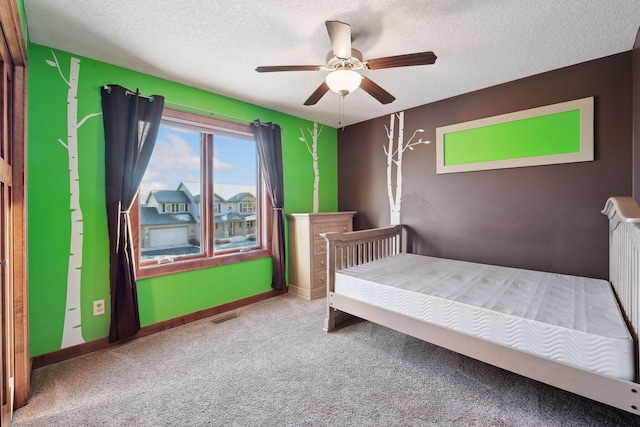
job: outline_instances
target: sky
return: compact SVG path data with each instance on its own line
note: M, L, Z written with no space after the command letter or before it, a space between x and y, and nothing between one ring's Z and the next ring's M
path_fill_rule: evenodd
M200 134L195 131L166 126L164 123L160 128L152 156L140 187L141 203L145 202L150 190L176 190L182 181L200 181ZM256 164L255 141L225 136L214 136L214 188L216 183L251 185L256 183Z

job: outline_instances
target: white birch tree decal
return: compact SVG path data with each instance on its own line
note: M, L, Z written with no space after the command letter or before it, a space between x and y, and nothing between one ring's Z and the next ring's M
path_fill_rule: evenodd
M81 319L81 306L80 302L83 237L83 217L80 202L80 189L78 151L78 130L89 118L97 116L103 113L95 113L87 115L79 121L77 117L78 103L77 97L80 62L79 58L71 57L68 80L64 75L57 57L52 50L53 60L45 60L48 65L57 69L64 83L68 86L67 99L67 140L59 139L57 140L68 152L69 185L70 195L70 215L71 225L69 259L68 265L66 303L61 348L65 348L85 342L82 336Z
M403 153L408 149L413 152L415 145L428 144L431 142L420 139L413 141L418 133L423 133L424 129L417 129L406 144L404 142L404 110L403 112L391 114L389 128L385 125L388 141L388 147L382 146L387 157L387 190L390 209L390 225L400 224L400 217L402 201L402 169ZM397 147L394 148L395 124L396 116L398 120ZM393 190L392 170L395 164L396 169L395 192Z
M319 209L319 187L320 175L318 165L318 151L317 153L318 138L322 130L322 127L318 128L318 123L314 122L313 131L307 127L307 130L312 142L310 146L303 130L301 128L301 137L298 137L300 141L304 142L308 150L312 157L314 174L313 195L313 213L317 213Z

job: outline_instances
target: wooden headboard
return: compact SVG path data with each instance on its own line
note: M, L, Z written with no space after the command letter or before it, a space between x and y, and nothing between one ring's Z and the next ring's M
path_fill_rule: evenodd
M402 237L403 224L381 228L342 233L330 233L320 234L327 240L327 278L328 292L334 292L334 271L392 256L404 251Z

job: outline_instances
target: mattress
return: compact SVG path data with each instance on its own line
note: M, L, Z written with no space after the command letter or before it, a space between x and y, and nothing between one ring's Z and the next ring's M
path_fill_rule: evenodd
M336 271L335 292L344 296L443 327L605 375L632 381L634 377L634 342L628 330L610 285L607 281L566 275L496 266L402 253L388 258Z

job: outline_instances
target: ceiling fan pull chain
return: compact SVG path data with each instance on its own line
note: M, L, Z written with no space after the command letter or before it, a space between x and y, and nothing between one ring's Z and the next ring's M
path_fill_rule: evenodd
M345 96L343 94L339 94L339 125L338 127L343 129L344 131L343 121L344 123L344 100Z

